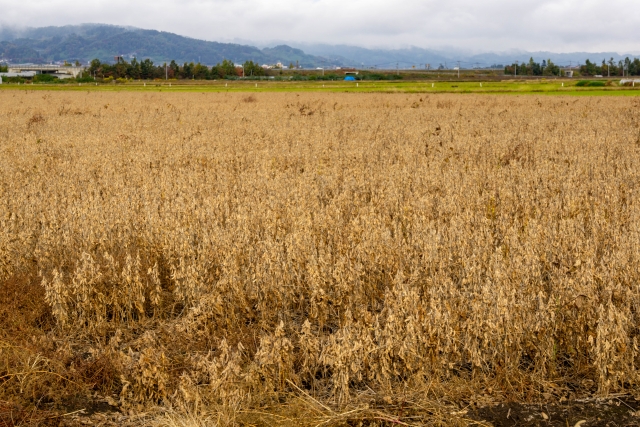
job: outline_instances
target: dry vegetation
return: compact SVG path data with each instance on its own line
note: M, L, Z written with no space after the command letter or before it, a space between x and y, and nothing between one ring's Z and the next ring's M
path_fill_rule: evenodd
M104 410L108 403L124 413L153 414L149 422L169 425L248 424L409 425L466 423L464 407L499 401L546 401L599 394L639 392L640 334L640 104L637 99L408 95L55 93L2 91L0 99L0 425L57 423L75 409Z

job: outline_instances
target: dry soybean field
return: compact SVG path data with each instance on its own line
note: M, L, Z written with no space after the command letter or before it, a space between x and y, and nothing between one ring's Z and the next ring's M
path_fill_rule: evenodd
M0 425L58 425L106 422L177 426L240 425L404 426L473 424L480 409L507 402L538 405L608 396L640 397L640 98L387 94L25 92L0 91Z

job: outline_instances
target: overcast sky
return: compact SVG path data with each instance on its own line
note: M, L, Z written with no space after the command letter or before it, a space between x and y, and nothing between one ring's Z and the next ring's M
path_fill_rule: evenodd
M133 0L0 0L0 25L43 26L88 23L104 23L162 30L205 40L226 41L237 39L267 42L273 40L354 45L366 47L405 47L411 45L426 48L453 47L476 52L505 51L516 49L560 52L581 51L616 51L622 53L640 53L640 6L638 0L345 0Z

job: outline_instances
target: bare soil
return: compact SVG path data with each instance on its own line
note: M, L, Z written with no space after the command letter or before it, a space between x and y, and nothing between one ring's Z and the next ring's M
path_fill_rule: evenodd
M468 416L479 424L490 425L497 427L528 426L554 426L607 427L640 426L639 402L627 396L598 399L590 399L582 401L569 401L558 403L532 405L519 403L507 403L479 408L469 412Z

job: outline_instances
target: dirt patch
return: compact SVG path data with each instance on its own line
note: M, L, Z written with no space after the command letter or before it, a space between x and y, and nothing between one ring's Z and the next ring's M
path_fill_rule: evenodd
M624 396L601 399L590 399L586 401L572 401L550 404L532 404L508 403L479 408L469 412L468 416L473 420L496 427L529 426L595 427L640 426L640 403L633 398Z

